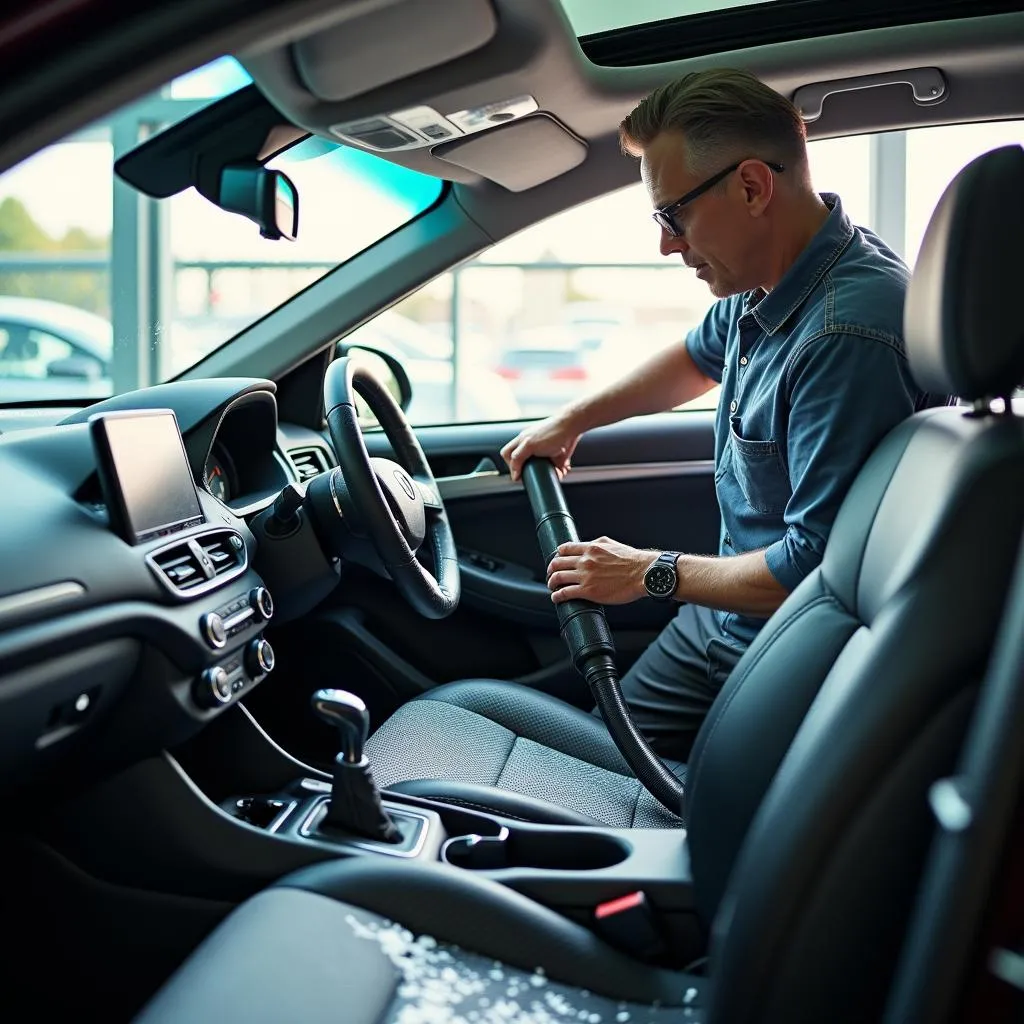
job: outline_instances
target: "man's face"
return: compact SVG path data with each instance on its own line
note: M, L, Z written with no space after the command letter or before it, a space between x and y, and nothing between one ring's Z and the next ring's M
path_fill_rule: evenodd
M753 207L742 165L717 184L676 211L673 218L684 233L677 238L661 227L660 251L664 256L677 252L687 266L694 269L699 278L707 283L713 295L721 298L758 287L761 262L757 254L764 241L763 222L759 217L764 203L755 202ZM664 207L674 202L735 161L726 156L721 163L702 175L691 173L685 162L686 145L683 136L675 132L663 132L645 149L641 161L641 174L654 208Z

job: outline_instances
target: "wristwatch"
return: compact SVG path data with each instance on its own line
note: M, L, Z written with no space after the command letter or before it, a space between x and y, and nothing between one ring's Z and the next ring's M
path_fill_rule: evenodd
M644 585L648 595L654 600L663 601L670 600L674 595L678 581L676 562L680 554L679 552L666 551L661 553L655 561L646 570L643 579Z

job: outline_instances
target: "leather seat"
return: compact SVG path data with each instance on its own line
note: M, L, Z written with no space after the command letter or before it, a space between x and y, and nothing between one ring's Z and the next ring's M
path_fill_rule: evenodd
M652 801L629 770L604 727L576 708L507 682L480 680L441 686L404 705L372 735L366 749L381 787L492 809L516 820L637 826L693 825L690 795L709 776L746 791L748 810L756 805L822 684L832 674L873 675L879 686L902 685L906 674L920 671L928 650L943 650L968 672L976 669L966 652L983 656L976 643L998 606L1019 521L1022 483L1012 470L1015 425L968 416L962 407L918 413L895 429L866 463L838 514L822 563L787 599L740 661L707 716L692 748L683 822ZM979 234L950 235L953 207L972 202L973 176L961 177L936 213L910 285L905 312L906 354L920 387L973 400L1013 390L1013 358L1019 358L1020 318L1005 305L1015 290L1016 255ZM1009 149L970 173L1012 176L1018 150ZM985 598L966 615L952 599L969 585ZM727 767L743 764L745 782L733 784ZM681 778L687 768L671 765Z
M822 564L774 617L728 681L697 741L688 780L689 848L693 905L710 938L706 978L645 965L609 948L588 929L471 870L368 856L305 868L243 904L209 937L138 1019L143 1023L229 1020L370 1023L446 1020L705 1021L722 1024L879 1020L934 824L926 800L931 783L953 771L988 660L1024 525L1024 420L987 412L983 396L1008 394L1024 375L1024 338L1012 285L1024 262L1017 240L1024 231L1024 150L1014 145L968 164L945 193L929 226L908 301L907 338L912 366L922 386L978 399L975 409L932 410L895 429L867 464L845 503ZM478 747L482 734L442 733L449 757L416 764L488 766L488 771L579 754L564 718L552 732L519 712L520 690L472 684L415 701L406 727L447 721L449 728L473 714L510 734L496 754ZM582 760L610 772L604 746ZM490 697L501 690L509 695L510 709ZM527 705L537 715L552 709L543 701Z

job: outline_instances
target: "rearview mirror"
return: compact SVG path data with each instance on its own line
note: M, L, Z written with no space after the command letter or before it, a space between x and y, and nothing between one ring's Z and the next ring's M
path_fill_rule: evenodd
M226 165L221 172L218 192L217 205L230 212L241 214L257 223L264 238L295 240L298 229L298 194L294 184L282 171L269 169L258 163L239 163Z

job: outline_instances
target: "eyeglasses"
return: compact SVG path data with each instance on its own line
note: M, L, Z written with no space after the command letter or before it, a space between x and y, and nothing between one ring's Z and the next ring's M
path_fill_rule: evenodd
M678 238L684 234L684 229L679 226L675 219L675 214L682 208L709 190L736 170L750 157L731 165L688 192L680 198L655 210L651 215L656 223L670 235ZM784 165L767 161L763 161L770 169L777 173L784 171Z

